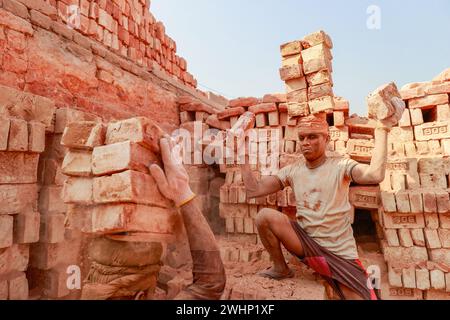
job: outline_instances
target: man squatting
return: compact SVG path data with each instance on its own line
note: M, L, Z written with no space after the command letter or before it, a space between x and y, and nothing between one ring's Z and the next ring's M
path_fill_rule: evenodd
M387 139L388 133L399 118L403 108L399 107L395 115L385 120L378 121L375 131L375 147L370 165L360 163L344 157L327 157L326 148L330 139L327 121L315 116L310 116L300 119L297 126L301 152L305 158L280 170L277 175L264 177L259 181L254 177L249 163L248 154L241 168L248 199L270 195L291 185L295 195L297 207L296 221L292 221L282 213L271 209L263 209L257 215L256 224L262 243L271 256L273 267L260 273L261 276L277 280L294 277L294 273L287 265L281 250L281 244L291 253L323 277L333 289L340 299L361 300L378 300L375 290L368 286L368 275L359 259L350 219L349 187L351 182L367 185L376 185L384 180L387 157ZM188 235L193 263L194 283L180 294L176 299L220 299L225 287L226 279L223 264L215 237L202 213L192 200L196 197L189 187L189 179L186 170L177 157L179 148L169 136L161 140L161 146L164 170L156 165L151 166L150 170L162 194L174 201L181 211Z

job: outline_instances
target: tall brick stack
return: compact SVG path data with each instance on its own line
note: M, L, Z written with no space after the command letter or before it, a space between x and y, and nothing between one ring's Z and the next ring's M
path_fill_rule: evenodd
M332 40L324 31L320 30L305 37L301 40L291 42L281 45L282 66L279 71L281 79L286 85L286 96L288 115L291 119L289 121L289 131L293 131L296 124L296 118L313 114L325 117L332 127L330 131L331 135L330 149L344 155L348 139L349 141L348 130L345 121L348 117L349 107L348 102L341 98L335 97L333 91L332 68L332 55L331 50L333 46ZM295 141L297 139L294 134Z
M0 177L0 299L26 299L32 296L29 292L30 284L29 277L25 275L32 255L32 249L30 245L39 241L40 233L40 209L38 205L39 177L39 164L41 155L44 151L46 134L54 130L53 118L55 110L55 105L51 100L28 93L18 91L8 87L0 86Z
M195 88L198 83L187 70L187 62L176 54L176 43L165 32L165 28L162 22L156 21L155 17L149 12L150 0L133 1L129 0L100 1L88 0L50 1L4 0L0 5L5 11L0 15L6 20L12 14L26 20L39 27L61 34L66 37L73 37L77 43L86 43L85 36L101 43L110 50L126 58L151 71L156 67L160 69L189 86ZM19 63L20 59L12 58L14 63ZM73 34L71 29L77 30L77 34ZM32 34L34 30L30 29L27 34ZM16 30L20 32L26 32L26 30Z
M73 109L63 108L55 110L54 131L47 134L45 151L42 155L39 164L39 182L40 186L39 201L39 210L41 214L41 229L39 241L31 246L30 268L27 273L30 281L30 287L35 295L45 299L70 299L77 298L80 293L80 289L68 288L67 283L68 272L70 266L81 266L81 276L85 275L86 269L82 248L86 240L81 234L75 230L66 229L65 223L67 219L67 206L62 199L62 192L64 184L67 179L63 172L64 165L63 160L67 153L67 149L61 144L62 135L65 128L71 122L83 120L89 120L101 122L100 118L84 112Z
M289 116L296 117L325 112L332 113L334 109L333 86L332 75L332 56L331 51L333 44L330 37L324 31L319 31L305 37L304 39L288 43L281 46L282 64L280 71L280 77L286 84L287 97ZM343 117L340 118L341 122L343 122Z
M61 140L61 144L68 148L61 171L68 177L64 184L63 195L64 202L69 205L69 224L71 229L80 230L84 233L124 242L142 242L157 243L160 247L172 239L173 227L177 213L171 202L161 195L155 182L149 172L148 166L152 163L161 165L159 143L162 132L154 123L146 118L141 117L109 123L106 127L99 122L85 121L68 123ZM157 273L148 276L157 277ZM161 257L162 251L160 251L158 261ZM155 267L154 272L160 269Z
M408 107L405 113L404 120L390 135L390 151L386 179L381 185L382 208L379 209L379 220L384 229L383 251L389 268L388 272L390 288L394 295L400 290L403 297L421 299L448 299L450 290L450 232L449 219L450 215L449 184L450 163L448 146L450 135L448 128L450 124L449 105L450 79L446 72L431 82L407 84L400 92Z
M0 117L0 262L0 300L8 299L12 300L29 299L29 285L25 272L28 266L30 244L39 241L39 227L40 215L37 204L38 187L37 182L39 155L45 150L45 125L36 121L28 122L18 118L12 118Z

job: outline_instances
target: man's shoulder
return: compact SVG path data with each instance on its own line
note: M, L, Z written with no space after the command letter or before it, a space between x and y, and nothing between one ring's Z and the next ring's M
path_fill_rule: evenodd
M344 163L353 162L356 160L354 160L350 157L347 155L343 155L339 153L335 152L329 152L331 153L327 153L327 157L334 163Z

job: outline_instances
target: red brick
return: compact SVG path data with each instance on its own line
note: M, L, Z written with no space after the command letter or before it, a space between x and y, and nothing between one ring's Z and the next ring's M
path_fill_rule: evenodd
M450 101L449 100L448 94L444 93L445 94L428 95L424 97L416 98L414 98L408 101L408 105L410 109L416 108L420 108L430 106L434 106L439 105L446 104Z
M87 0L79 0L80 13L83 15L88 16L89 14L90 2Z
M13 216L5 215L0 215L0 249L10 247L13 243Z
M127 141L138 143L156 153L160 153L159 142L164 133L155 122L143 117L138 117L130 119L116 122L108 124L105 144L112 144Z
M27 21L5 10L0 10L0 25L4 25L7 26L12 29L29 35L33 35L34 31L31 24Z
M63 193L63 199L65 203L70 203L88 205L93 203L93 179L89 178L79 177L70 177L64 182Z
M99 8L98 4L94 2L90 2L89 15L90 18L97 19L99 15Z
M34 243L39 241L40 216L39 212L31 211L26 212L14 215L14 243L21 244L25 244Z
M0 118L0 151L8 150L7 149L8 145L8 139L10 127L10 120L5 118Z
M62 187L56 186L47 186L40 189L39 202L39 210L41 214L62 213L66 212L66 206L62 198Z
M73 122L68 124L65 129L61 141L62 145L70 148L91 150L95 147L103 145L105 137L105 129L102 125L95 122L89 121L82 121L80 122Z
M57 14L56 5L55 7L56 2L55 0L52 7L52 1L48 2L35 0L16 0L22 3L29 8L32 9L36 10L48 16L52 17L52 19L56 19Z
M49 17L35 10L31 10L30 12L31 20L33 23L39 26L48 30L51 28L52 23L52 19Z
M29 291L28 286L28 281L25 274L23 272L16 275L8 280L9 294L9 300L27 300L28 298Z
M148 167L150 163L159 163L158 157L154 153L138 144L128 141L95 148L92 155L92 168L94 175L108 175L110 174L128 170L133 170L148 173Z
M219 207L219 211L220 217L225 218L244 218L249 216L249 205L245 204L230 204L220 203Z
M10 87L0 86L0 107L1 113L28 121L36 120L43 123L46 127L47 132L53 131L53 116L55 109L55 105L53 101L47 98L42 97L30 94L30 93L18 91Z
M65 249L62 243L55 244L39 243L31 244L30 251L30 267L33 267L44 270L48 270L54 267L60 263L64 259L63 250Z
M105 11L101 9L99 9L99 14L98 23L105 28L111 32L115 31L114 30L114 21L111 15L110 15Z
M84 233L92 233L92 223L93 207L91 207L80 205L68 205L66 214L67 218L66 228L69 230L76 230L81 231Z
M61 169L62 173L69 176L82 177L88 177L92 175L92 154L90 151L86 151L70 150L66 155L62 164ZM50 179L51 182L55 180ZM54 176L53 172L50 173Z
M3 300L8 300L8 296L9 292L8 287L8 282L5 280L0 280L0 300L5 301ZM1 0L0 2L0 8L1 6Z
M331 39L329 35L324 32L323 30L318 30L320 31L315 32L304 37L304 38L301 42L302 45L304 49L305 49L322 44L331 49L333 48L333 44Z
M288 65L279 69L279 71L280 77L282 81L288 81L290 80L302 78L304 76L302 66L300 65Z
M0 250L0 261L2 262L0 265L0 274L4 275L10 273L14 271L26 271L28 266L29 258L29 245L19 245L15 244L5 249Z
M15 214L20 213L29 208L36 210L37 208L37 195L38 190L36 184L18 184L16 185L0 185L0 214Z
M28 9L24 5L17 1L13 0L3 0L3 8L14 14L16 16L20 17L24 19L28 19L29 18Z
M159 234L172 234L177 215L176 211L169 209L130 204L95 206L92 218L92 232L96 234L105 234L127 232L152 233Z
M378 88L372 93L368 96L367 101L369 108L369 118L381 120L386 119L393 115L395 112L395 107L391 100L394 97L401 98L400 94L396 85L392 82L387 85L382 86Z
M0 184L29 184L37 182L37 171L39 156L38 154L29 154L21 152L0 152Z
M28 123L28 130L29 134L28 141L28 150L31 152L42 153L45 149L45 137L46 139L45 130L45 125L39 122L35 121L32 121Z
M123 202L149 205L153 205L161 207L171 207L172 203L161 195L152 176L142 173L134 171L126 171L124 172L105 177L95 178L93 183L94 201L99 204Z
M59 243L64 241L65 225L64 227L65 218L65 214L52 214L50 215L44 215L41 217L40 228L40 237L39 241L42 243Z
M26 152L28 149L28 131L27 122L23 120L17 119L11 119L10 122L9 138L8 145L8 151L19 151Z
M385 258L389 265L395 268L408 268L418 263L424 262L428 261L428 256L427 249L423 247L412 247L408 248L398 247L384 247L384 254Z

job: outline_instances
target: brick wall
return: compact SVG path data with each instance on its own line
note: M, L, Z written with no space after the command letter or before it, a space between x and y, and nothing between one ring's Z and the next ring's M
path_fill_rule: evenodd
M68 265L81 266L82 278L86 276L88 262L84 254L89 238L76 231L66 228L68 206L62 201L61 192L66 177L62 173L62 162L67 151L60 143L64 127L71 121L87 120L100 122L142 116L155 120L168 133L180 125L177 100L180 95L192 97L211 108L220 108L223 103L220 97L204 93L196 89L196 80L188 73L186 61L176 55L176 43L165 33L163 24L156 21L149 11L150 1L89 1L1 0L0 5L0 117L2 124L0 155L0 168L7 170L12 180L0 182L2 211L0 215L0 229L5 236L0 237L0 299L17 298L78 298L80 291L68 291L66 284ZM27 143L25 150L16 151L12 139L16 128L27 128L22 133L21 143ZM31 143L37 143L37 133L31 133L40 124L40 138L45 148L39 152L28 149L28 136ZM76 25L66 8L71 5L79 5L80 25ZM10 171L16 160L26 160L26 170ZM11 122L22 124L7 128L3 124ZM24 207L16 200L24 200Z

